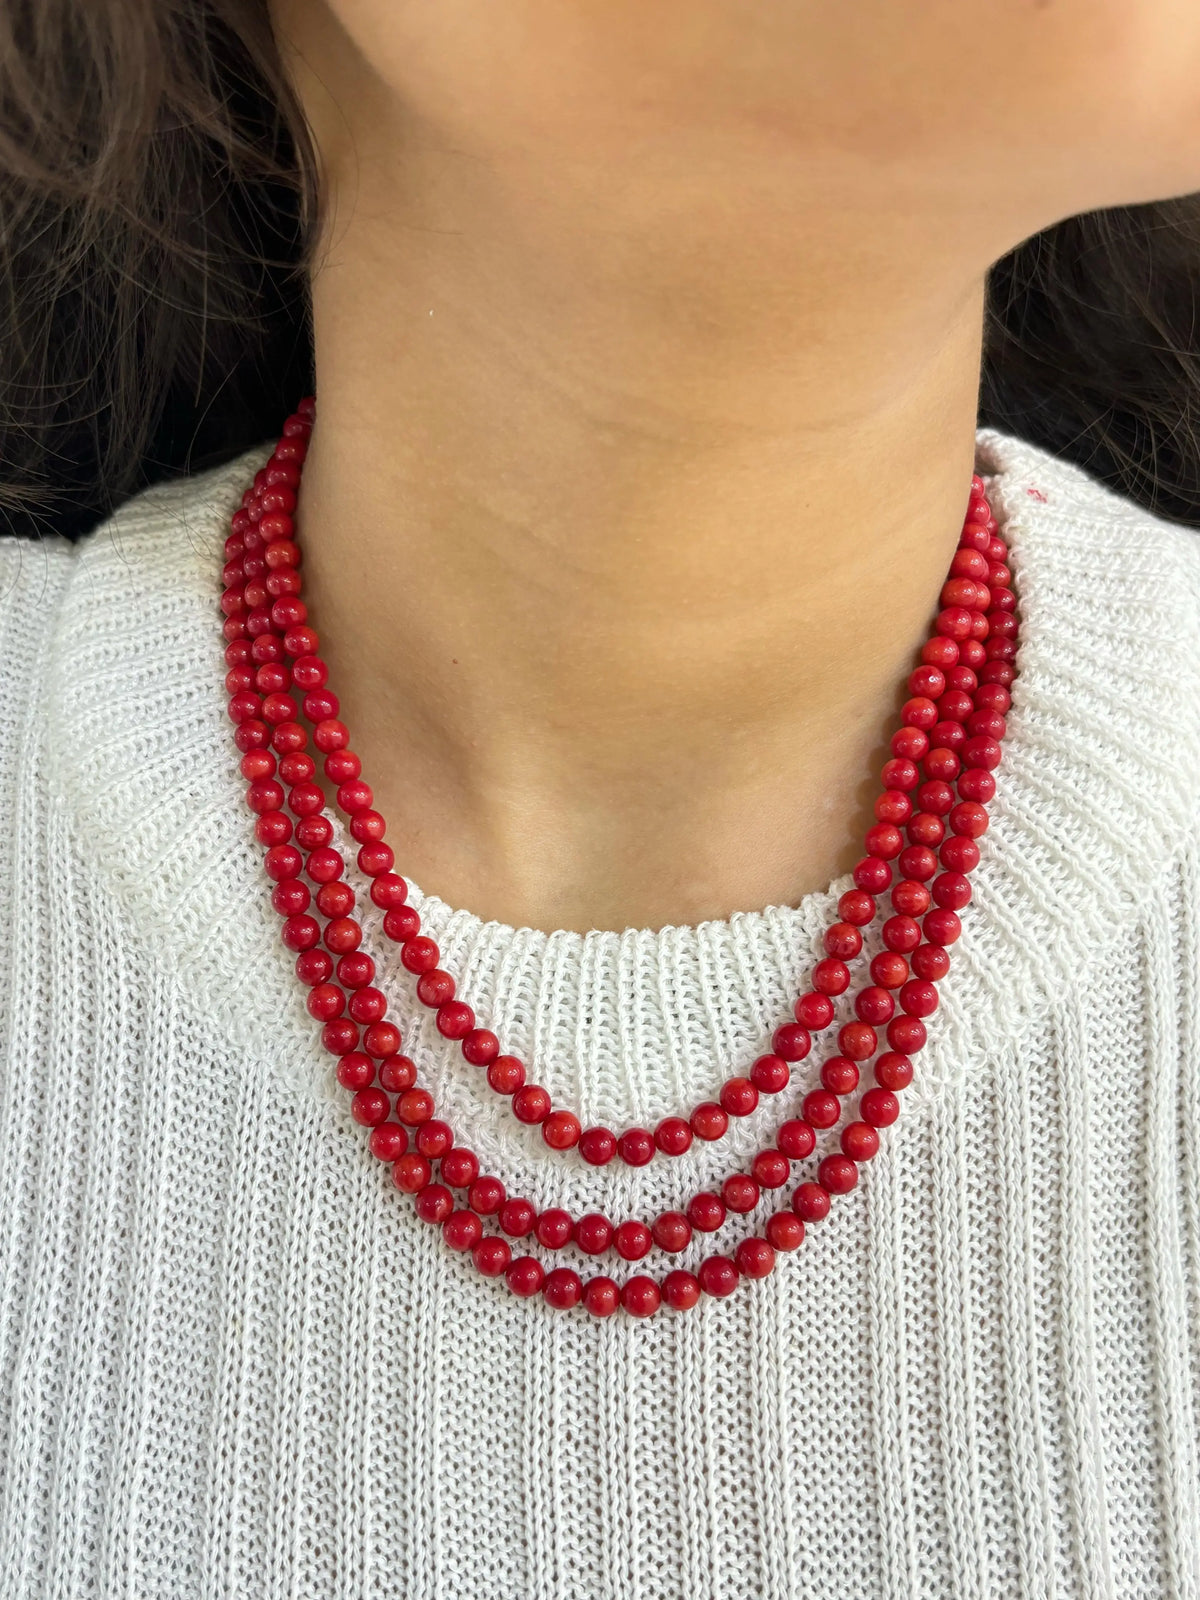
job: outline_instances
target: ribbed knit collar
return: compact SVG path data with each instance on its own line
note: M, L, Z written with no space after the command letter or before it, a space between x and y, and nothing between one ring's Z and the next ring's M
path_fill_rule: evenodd
M1022 613L1022 637L1005 760L971 906L909 1101L927 1099L964 1076L1047 1005L1131 918L1195 818L1200 780L1200 541L1113 496L1077 469L1008 436L981 430L977 455L1010 548ZM276 929L228 724L217 596L227 518L263 454L255 450L221 470L141 495L81 543L57 621L45 710L52 788L71 816L81 849L210 1024L306 1092L326 1092L332 1075ZM488 923L415 890L414 897L467 998L562 1102L614 1125L647 1122L711 1096L725 1076L761 1051L809 968L846 877L796 906L749 910L719 922L647 932L541 933ZM409 1042L451 1113L469 1125L481 1154L534 1175L551 1156L502 1113L455 1050L437 1038L372 914L366 932Z

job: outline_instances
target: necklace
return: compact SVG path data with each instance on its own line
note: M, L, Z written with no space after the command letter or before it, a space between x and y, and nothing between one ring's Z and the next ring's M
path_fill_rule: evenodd
M415 1211L486 1277L503 1277L512 1293L604 1317L621 1307L636 1317L690 1306L772 1272L777 1252L794 1250L880 1148L879 1130L895 1122L951 959L995 788L1015 670L1018 625L1007 554L978 475L972 479L968 508L931 633L914 668L863 850L805 990L747 1073L727 1078L717 1098L649 1129L588 1128L549 1097L460 997L435 942L424 935L349 737L303 599L295 508L316 406L303 400L231 520L221 594L230 716L275 909L312 1014L373 1155L390 1165L395 1187L412 1197ZM792 1067L810 1054L814 1035L831 1026L882 894L889 892L892 914L881 923L882 945L814 1087L744 1171L648 1223L538 1208L487 1173L436 1110L378 987L330 820L301 714L359 851L355 859L421 1001L522 1123L539 1125L544 1143L599 1167L616 1158L633 1168L724 1136L731 1123L790 1086ZM672 1256L785 1188L794 1164L814 1155L819 1133L835 1129L871 1058L875 1082L815 1173L728 1254L710 1254L693 1273L675 1268L660 1281L640 1272L619 1284L514 1252L509 1240L533 1239L549 1253L571 1244L592 1259L611 1252L637 1262L655 1248Z

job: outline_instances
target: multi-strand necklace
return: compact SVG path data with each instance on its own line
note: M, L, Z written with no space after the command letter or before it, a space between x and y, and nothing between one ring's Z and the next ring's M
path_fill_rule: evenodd
M1018 628L1006 548L977 475L929 638L912 673L863 850L805 989L763 1053L687 1116L668 1116L653 1129L588 1127L528 1077L527 1065L476 1019L419 920L350 740L304 602L295 506L315 410L303 400L233 516L223 572L228 707L275 910L313 1017L372 1154L390 1166L395 1187L412 1198L416 1214L486 1277L502 1279L513 1294L606 1318L621 1307L636 1318L732 1293L743 1280L764 1278L830 1209L831 1197L851 1191L898 1112L960 932L1005 738ZM616 1161L635 1168L723 1137L732 1123L789 1087L794 1066L809 1056L815 1035L831 1027L867 930L881 913L880 949L813 1087L744 1170L649 1220L539 1208L488 1173L444 1118L403 1044L368 952L316 769L318 758L358 848L357 865L422 1004L520 1123L538 1126L546 1146L598 1167ZM615 1278L549 1263L566 1244L598 1261L610 1252L631 1263L659 1251L668 1257L758 1211L760 1225L689 1270ZM836 1129L870 1062L872 1077L838 1143L789 1194L794 1168L814 1155L820 1133Z

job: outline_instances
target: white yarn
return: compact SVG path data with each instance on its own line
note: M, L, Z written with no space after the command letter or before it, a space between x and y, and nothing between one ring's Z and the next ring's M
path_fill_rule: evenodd
M8 937L0 978L0 1598L426 1597L430 1600L808 1600L848 1594L891 1600L1200 1598L1200 544L1026 443L984 430L978 455L1009 542L1024 620L1009 739L972 904L902 1115L860 1185L769 1279L682 1316L600 1322L515 1300L449 1253L365 1152L280 943L226 720L217 594L226 517L263 453L139 497L78 545L0 541L0 911ZM654 933L542 933L487 923L416 889L413 897L470 1002L561 1101L613 1126L646 1123L701 1100L762 1049L815 955L844 879L801 903ZM720 1144L638 1171L596 1171L543 1150L430 1027L372 913L367 935L412 1053L486 1165L539 1204L644 1216L719 1178L782 1113L777 1100ZM829 1037L784 1099L798 1101L816 1078Z

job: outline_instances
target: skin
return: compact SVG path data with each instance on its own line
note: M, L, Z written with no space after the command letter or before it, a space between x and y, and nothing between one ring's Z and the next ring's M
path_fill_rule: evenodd
M503 0L274 0L273 20L321 157L322 221L313 282L319 412L300 505L311 613L402 870L443 899L508 923L579 929L693 923L824 889L856 860L906 677L929 626L965 508L973 459L986 269L1022 239L1068 214L1200 190L1200 5L1178 0Z

